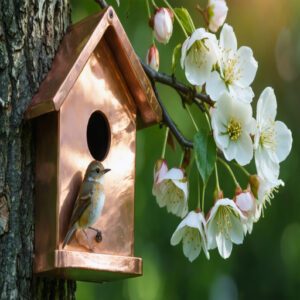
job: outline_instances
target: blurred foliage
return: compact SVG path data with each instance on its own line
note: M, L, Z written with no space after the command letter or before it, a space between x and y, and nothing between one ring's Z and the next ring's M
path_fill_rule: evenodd
M143 258L144 266L144 275L139 278L104 284L84 283L78 282L77 299L130 299L134 300L203 299L223 300L246 299L299 299L300 273L300 203L298 193L300 176L299 171L300 95L300 0L254 0L248 1L228 0L229 12L227 22L233 26L237 36L239 45L249 45L260 65L253 87L256 95L255 102L265 86L274 86L278 101L278 118L285 122L292 131L294 140L292 152L287 160L282 164L280 177L285 181L286 187L282 188L266 211L264 218L254 226L254 232L247 236L243 245L234 247L231 257L227 260L221 259L216 251L211 251L211 258L208 262L203 254L192 264L183 256L181 245L173 248L168 241L180 220L159 207L151 193L153 165L160 155L163 131L156 126L137 132L137 162L135 212L135 255ZM140 0L121 0L121 5L118 9L115 0L109 0L110 4L114 6L138 55L143 58L151 41L151 32L147 25L147 12L145 2ZM168 88L161 86L160 90L166 106L183 132L191 138L194 130L190 121L182 117L181 104L175 92ZM157 45L160 51L162 71L170 73L172 50L184 38L180 31L179 27L175 24L175 34L167 46ZM100 7L92 0L81 1L72 0L74 23L81 19L98 11ZM196 0L171 1L174 6L186 6L190 11L196 26L201 26L201 17L195 9ZM180 153L168 149L168 161L171 166L176 166L180 159ZM233 194L231 182L223 177L222 186L229 196ZM190 178L192 191L196 190L196 176L194 165ZM190 197L190 209L195 206L197 195L193 191ZM194 108L193 113L200 123L204 116ZM207 191L206 205L211 205L211 190ZM177 78L184 80L183 73L178 66ZM205 1L200 1L201 5L205 6Z

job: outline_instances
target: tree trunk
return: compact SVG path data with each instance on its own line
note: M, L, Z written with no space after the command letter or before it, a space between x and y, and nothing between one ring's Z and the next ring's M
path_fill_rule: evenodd
M52 60L70 21L70 9L69 0L0 0L0 299L75 299L75 282L59 280L35 278L32 273L33 244L34 230L33 204L34 196L34 146L31 123L23 121L23 114L42 80L51 66Z

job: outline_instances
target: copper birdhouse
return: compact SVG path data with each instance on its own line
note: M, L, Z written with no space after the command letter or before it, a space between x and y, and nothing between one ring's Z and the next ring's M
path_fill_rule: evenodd
M70 27L61 44L50 71L39 89L26 113L26 119L34 119L36 135L36 191L35 214L35 245L34 272L43 275L55 275L76 280L103 281L142 275L142 259L134 256L134 204L135 156L137 117L143 127L161 121L161 111L149 82L114 10L109 8ZM106 175L104 187L106 199L102 215L93 226L101 230L103 238L99 244L95 239L95 232L86 230L92 248L86 246L84 237L79 230L69 243L63 249L62 244L67 231L75 200L87 165L94 159L101 161L106 168L110 168L111 172Z

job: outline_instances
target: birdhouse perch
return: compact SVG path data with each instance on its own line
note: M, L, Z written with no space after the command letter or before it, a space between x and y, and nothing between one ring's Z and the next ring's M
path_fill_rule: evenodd
M102 282L115 279L142 275L142 259L134 256L134 203L135 157L137 115L143 127L161 121L161 111L149 82L114 10L110 7L105 10L70 27L66 34L56 55L51 69L31 103L26 113L26 119L34 119L36 136L36 190L35 213L35 245L34 272L43 275L54 275L70 279ZM102 215L93 227L100 229L104 239L98 244L94 238L95 232L87 230L88 237L92 244L92 251L85 246L79 231L64 249L62 244L67 231L75 200L87 165L94 159L101 161L106 168L110 168L111 172L106 176L104 185L106 200Z

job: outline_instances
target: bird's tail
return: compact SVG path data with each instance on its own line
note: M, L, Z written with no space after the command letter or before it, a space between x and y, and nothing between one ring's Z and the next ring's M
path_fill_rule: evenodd
M66 246L72 237L76 229L76 225L74 224L68 231L63 242L63 249Z

